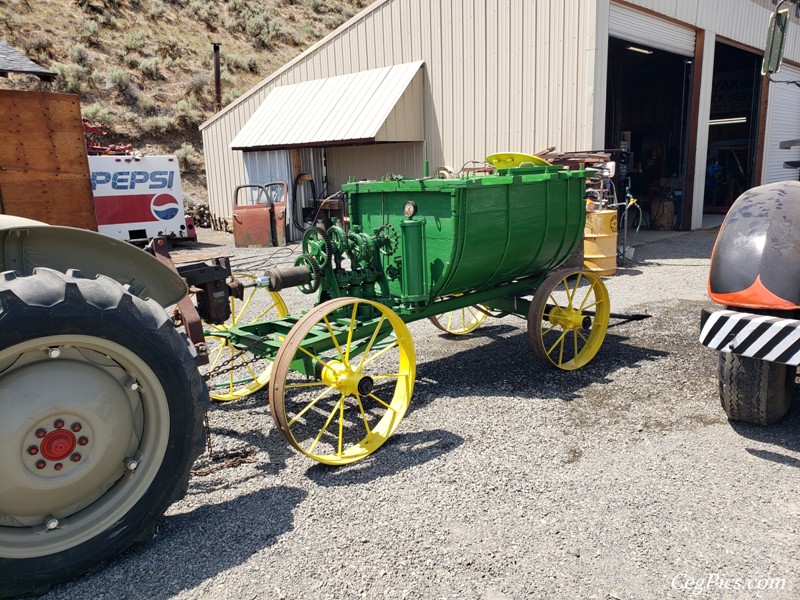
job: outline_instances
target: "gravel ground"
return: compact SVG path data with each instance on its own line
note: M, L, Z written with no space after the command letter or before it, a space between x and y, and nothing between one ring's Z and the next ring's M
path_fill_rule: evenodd
M426 321L410 325L417 354L417 377L412 406L397 432L381 450L353 466L335 469L316 464L288 448L271 422L265 391L238 402L215 405L209 415L215 451L255 450L254 460L192 479L188 496L169 510L154 541L122 555L101 572L53 588L46 599L79 598L446 598L499 600L521 598L798 598L800 506L798 499L800 401L782 423L770 428L728 424L716 395L716 355L698 345L699 310L706 305L706 275L715 232L699 231L638 247L635 258L648 264L632 264L607 280L614 312L651 315L642 321L614 321L598 358L576 373L554 371L535 361L522 319L491 319L472 336L456 338L442 334ZM265 251L234 250L227 235L201 230L199 248L235 254L234 264L262 267ZM310 298L291 290L284 295L291 311L310 307ZM776 577L781 590L746 589L769 584ZM200 457L197 467L209 467L209 458ZM284 250L275 262L290 261Z

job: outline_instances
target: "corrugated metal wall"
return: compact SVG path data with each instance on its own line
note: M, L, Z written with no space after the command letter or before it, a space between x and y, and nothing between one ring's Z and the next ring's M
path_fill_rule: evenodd
M203 126L203 139L212 212L226 214L231 190L245 178L241 152L232 152L227 145L263 100L271 87L417 60L425 60L424 111L427 156L433 169L445 163L459 169L465 161L484 158L490 152L506 150L536 151L554 144L561 150L586 149L602 141L605 95L608 0L379 0L314 47L305 52ZM758 49L762 47L770 9L769 0L631 0L618 3L645 9L719 37ZM388 165L397 165L392 171L417 165L408 175L419 176L422 168L417 145L410 154L407 144L390 144L367 151L358 148L329 150L328 171L330 180L339 182L361 170L364 176L380 176ZM800 65L800 32L793 16L786 48L786 58Z
M356 146L332 148L327 149L328 165L333 164L337 165L336 173L328 172L330 191L340 189L342 184L351 176L361 179L374 178L393 174L412 175L421 174L424 158L423 143L400 143L380 147L372 146Z
M592 144L592 128L596 27L596 0L380 0L282 70L267 85L225 111L204 126L203 133L209 191L212 213L225 213L230 190L244 177L241 153L228 150L228 144L265 97L270 87L418 60L425 60L424 111L427 156L432 169L445 163L459 169L468 160L483 160L488 153L510 150L532 152L554 145L561 150L589 149ZM411 152L406 144L375 145L369 152L354 148L329 151L327 168L331 181L341 181L354 174L354 161L369 155L370 159L361 169L368 178L386 173L385 166L416 167L406 175L417 176L423 174L418 145Z

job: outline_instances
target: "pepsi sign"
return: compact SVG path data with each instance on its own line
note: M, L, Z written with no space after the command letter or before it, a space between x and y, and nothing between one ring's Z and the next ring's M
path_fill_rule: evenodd
M154 171L150 172L141 170L135 171L119 171L115 172L105 171L93 171L91 174L92 190L96 191L101 186L109 185L112 190L153 190L172 189L174 183L175 171Z
M150 203L150 208L154 216L160 220L169 220L174 218L181 210L181 206L172 194L165 193L154 195Z
M89 156L89 163L98 231L126 241L139 241L159 235L170 237L188 237L183 207L183 196L177 159L173 156L122 157L118 156Z

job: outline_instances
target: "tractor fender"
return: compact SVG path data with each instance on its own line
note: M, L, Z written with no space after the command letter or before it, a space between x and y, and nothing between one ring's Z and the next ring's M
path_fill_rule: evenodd
M152 298L165 308L174 304L187 295L188 287L185 281L171 268L153 256L138 248L127 243L96 232L75 228L49 225L35 220L0 214L0 272L12 270L24 275L30 275L36 267L48 267L63 272L76 268L86 277L91 278L101 274L111 277L123 285L129 285L132 293L144 299Z
M800 308L800 181L784 181L756 187L744 192L732 205L722 225L712 253L708 292L711 299L722 305L752 309L781 310L792 310Z

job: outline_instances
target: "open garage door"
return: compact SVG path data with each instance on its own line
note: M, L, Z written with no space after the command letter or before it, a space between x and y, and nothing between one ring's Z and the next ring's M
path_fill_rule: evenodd
M695 46L695 30L622 5L612 3L610 7L609 20L609 35L618 38L643 45L648 48L654 48L687 57L693 57Z

